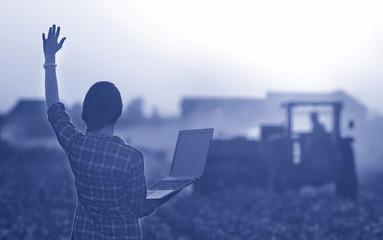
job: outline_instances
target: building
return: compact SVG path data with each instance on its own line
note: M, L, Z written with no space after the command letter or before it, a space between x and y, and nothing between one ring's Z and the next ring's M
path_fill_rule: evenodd
M19 101L13 109L4 118L2 126L1 136L3 139L16 141L21 140L33 138L40 138L53 137L54 135L53 130L52 130L47 118L47 109L45 101L39 100L28 100L24 99Z

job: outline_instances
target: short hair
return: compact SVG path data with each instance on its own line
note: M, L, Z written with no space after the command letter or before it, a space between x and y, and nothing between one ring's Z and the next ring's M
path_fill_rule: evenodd
M82 118L87 126L87 131L98 130L102 128L108 124L115 122L121 116L122 110L122 101L120 92L114 84L110 82L104 81L94 83L88 91L84 99L83 105Z
M310 115L311 119L314 121L318 120L318 113L316 112L311 112Z

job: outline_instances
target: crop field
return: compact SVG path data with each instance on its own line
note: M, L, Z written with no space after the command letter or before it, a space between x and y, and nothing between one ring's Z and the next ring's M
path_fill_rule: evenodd
M330 185L318 189L306 188L298 192L288 191L282 194L274 194L255 189L238 187L222 192L212 193L208 196L200 195L180 196L173 199L160 208L151 216L141 220L144 239L267 239L271 240L286 239L294 240L299 239L383 239L383 174L376 173L360 175L360 192L357 201L336 198ZM29 149L16 149L2 146L0 150L0 239L69 239L76 200L73 179L65 155L62 151L41 148Z

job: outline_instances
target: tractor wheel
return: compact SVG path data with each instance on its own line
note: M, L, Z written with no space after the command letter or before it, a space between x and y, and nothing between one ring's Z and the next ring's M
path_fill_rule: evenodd
M355 163L353 151L351 145L352 140L346 139L342 141L340 148L341 152L337 168L335 180L336 184L336 191L338 195L346 198L355 199L357 196L357 178L355 170Z

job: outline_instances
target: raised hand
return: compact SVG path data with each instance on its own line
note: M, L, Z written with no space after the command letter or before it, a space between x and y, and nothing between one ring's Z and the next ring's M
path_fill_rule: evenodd
M45 34L45 33L42 34L43 44L43 48L46 62L50 62L55 61L55 54L61 49L64 42L66 38L65 37L60 40L60 42L58 42L58 38L60 33L60 27L57 27L57 31L56 29L56 25L53 25L53 26L49 28L49 31L46 39Z

